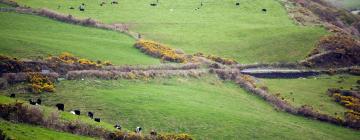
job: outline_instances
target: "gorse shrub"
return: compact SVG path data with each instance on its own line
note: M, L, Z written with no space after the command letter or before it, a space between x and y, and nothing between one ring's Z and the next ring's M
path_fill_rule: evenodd
M220 56L210 55L205 55L202 53L195 53L197 54L193 54L195 55L193 56L204 57L211 60L225 65L229 65L238 64L234 59L224 58L218 57Z
M308 57L308 58L304 64L310 66L334 67L339 67L350 66L359 65L360 63L360 45L359 41L355 40L351 36L342 34L337 34L333 35L329 35L321 38L318 43L316 48L312 51Z
M136 42L135 47L139 49L143 52L154 57L160 58L165 61L175 62L180 63L186 63L186 57L181 53L177 53L177 51L168 47L164 45L153 41L145 40L140 40Z
M110 66L113 64L109 61L106 61L102 62L98 60L99 61L92 61L84 58L80 58L76 57L72 54L67 52L64 52L58 56L51 56L46 59L48 62L53 63L59 63L72 64L76 64L92 66L100 67L103 66Z
M351 110L350 110L346 112L345 113L345 118L347 125L349 125L351 127L355 128L360 129L360 112L355 111Z
M350 127L360 129L360 100L359 95L360 97L359 91L348 91L337 89L329 89L328 91L329 95L333 97L335 102L337 102L339 103L350 110L346 112L345 113L345 124Z
M46 76L43 75L39 73L28 73L28 79L30 83L32 91L35 93L48 92L54 92L55 90L55 86L53 82Z

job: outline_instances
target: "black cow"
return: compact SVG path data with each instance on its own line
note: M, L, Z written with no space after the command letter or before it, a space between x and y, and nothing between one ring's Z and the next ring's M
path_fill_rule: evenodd
M267 9L262 9L262 12L267 12Z
M116 1L112 1L111 4L118 4L118 2Z
M75 8L71 6L72 7L68 8L72 10L75 9Z
M238 2L237 1L236 6L239 6L241 4Z
M88 112L88 116L92 119L93 119L94 113L92 112Z
M102 6L106 4L106 2L101 2L100 6Z
M57 110L64 111L64 104L60 103L58 103L57 105L56 103L56 107L59 109Z
M150 6L157 6L157 4L155 3L151 3Z
M94 118L94 121L99 122L100 122L100 118Z
M80 110L73 110L69 112L73 114L76 115L80 115Z
M79 7L80 12L81 11L85 11L85 4L83 2Z
M136 133L141 133L142 129L141 127L136 127L135 132Z
M36 102L31 99L29 99L29 103L32 105L36 105Z
M114 124L114 128L118 129L119 130L123 129L122 128L120 124L116 124L115 126Z
M11 98L15 98L16 95L15 94L11 94L10 97Z
M36 103L37 105L41 105L42 101L41 99L37 99Z

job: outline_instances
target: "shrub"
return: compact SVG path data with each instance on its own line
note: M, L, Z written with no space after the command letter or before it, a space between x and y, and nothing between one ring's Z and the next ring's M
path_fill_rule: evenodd
M124 72L113 70L83 70L81 71L70 71L66 74L66 78L70 80L86 78L90 78L111 79L117 79L121 78L128 79L145 79L159 77L184 76L183 77L191 76L196 78L201 76L206 73L206 71L198 70L143 70L145 71L139 70L135 70L128 72Z
M46 59L48 62L57 64L61 63L70 64L77 64L90 67L97 67L106 66L110 66L112 65L110 61L104 61L104 63L98 60L97 62L89 60L88 59L75 57L73 54L66 52L64 52L58 56L51 56Z
M153 41L145 40L138 40L134 46L139 49L143 52L154 57L161 58L161 60L167 61L180 63L184 63L186 62L186 58L183 53L177 53L179 52L175 50L168 47L164 45Z
M6 120L19 122L38 125L43 123L44 122L43 118L43 114L41 110L40 109L36 107L28 106L23 105L23 103L17 103L19 102L12 104L0 104L0 117Z
M28 77L31 87L32 91L35 93L40 93L45 91L48 92L54 92L55 90L55 86L53 82L46 76L41 75L43 74L37 73L28 73Z
M225 65L229 65L238 64L234 59L224 58L218 57L220 56L210 55L205 55L202 53L195 53L197 54L193 54L195 55L193 56L204 57L211 60Z
M0 55L0 75L4 73L9 73L16 72L14 73L22 71L23 67L22 69L22 63L15 58L11 58L6 56Z
M345 120L348 126L351 126L349 127L360 129L360 113L356 111L351 110L346 112L345 113Z
M360 43L356 40L351 37L352 36L341 34L336 34L334 35L329 35L321 38L317 45L317 46L310 54L307 60L302 64L306 64L311 66L334 67L340 67L358 65L360 64Z

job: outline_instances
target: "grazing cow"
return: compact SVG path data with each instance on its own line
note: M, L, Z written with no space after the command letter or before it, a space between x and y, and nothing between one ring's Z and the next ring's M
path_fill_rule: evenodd
M73 114L76 115L80 115L80 110L73 110L69 112Z
M111 4L118 4L118 2L114 0L114 1L111 2Z
M153 136L157 136L157 132L155 130L151 130L150 135Z
M157 6L157 4L155 3L151 3L150 6Z
M37 105L41 105L42 101L41 99L37 99L36 104Z
M267 11L267 9L262 9L262 12L266 13Z
M100 118L94 118L94 121L99 122L100 122Z
M115 128L119 130L120 130L122 129L121 125L117 123L117 124L114 125L114 129Z
M10 98L15 98L15 94L14 93L10 95Z
M72 10L75 9L75 8L71 6L72 7L68 8Z
M141 127L136 127L135 132L137 133L141 133L142 129Z
M29 99L29 103L32 105L36 105L36 102L31 99Z
M203 6L203 2L201 2L200 6L202 7Z
M92 119L93 119L94 113L92 112L88 112L88 116Z
M83 2L79 7L80 12L81 11L85 11L85 4Z
M58 103L57 105L56 103L56 107L59 109L57 110L64 111L64 104L60 103Z
M100 6L102 6L106 4L106 2L101 2Z
M237 1L236 6L239 6L241 4L238 2Z

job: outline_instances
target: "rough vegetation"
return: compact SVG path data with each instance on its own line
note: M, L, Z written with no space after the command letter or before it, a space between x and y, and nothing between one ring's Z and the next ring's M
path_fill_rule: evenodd
M186 58L183 52L180 52L170 48L164 45L153 41L145 40L139 40L135 45L135 47L139 49L143 52L154 57L161 58L161 60L166 61L181 63L186 63Z
M201 57L203 57L219 63L226 65L230 65L239 64L235 61L237 60L226 58L222 58L218 56L212 55L206 55L202 53L197 53L195 54L194 55L194 56Z
M166 65L162 66L128 66L118 67L114 66L108 61L103 62L80 58L65 52L58 56L53 56L37 61L23 61L0 55L0 74L4 82L0 81L0 88L7 87L7 83L13 84L25 81L29 82L31 91L35 93L50 92L55 92L54 82L59 76L64 77L68 80L91 80L96 77L97 87L102 86L98 79L105 81L109 80L124 79L136 81L152 82L159 84L159 81L152 81L155 77L166 78L180 77L185 78L193 77L198 78L209 72L215 74L226 82L230 80L247 91L258 96L273 106L276 111L280 111L338 125L356 129L360 129L360 104L359 93L336 91L330 95L337 102L349 109L342 118L325 114L315 109L311 105L294 106L285 98L280 96L280 93L272 94L267 86L259 86L255 77L243 74L239 70L251 67L272 66L303 67L297 63L241 65L234 59L223 58L219 56L197 53L193 55L186 55L181 49L174 49L158 42L140 39L136 43L134 47L149 55L160 59L165 62L185 63L177 66ZM330 68L351 66L360 64L360 42L350 35L360 36L360 18L340 9L335 8L321 0L289 0L299 7L291 9L294 13L293 18L299 23L305 25L309 24L323 25L330 31L336 33L321 38L317 46L301 64L310 67ZM79 120L73 121L61 120L56 111L47 116L40 106L30 106L17 102L13 104L0 104L0 117L8 121L24 123L41 126L60 131L81 135L112 140L132 139L151 140L193 140L189 134L160 134L142 135L138 133L123 131L111 131L107 129L85 123ZM46 9L33 9L29 7L15 5L11 2L4 2L18 8L5 8L5 12L14 11L18 13L35 14L68 23L119 31L135 38L126 26L120 27L115 24L104 24L91 18L79 19L75 18L71 15L67 15ZM352 67L343 71L353 74L360 74L360 68ZM224 120L228 113L230 117L237 118L239 114L230 111L222 111ZM176 128L175 132L188 132L185 123ZM264 15L276 13L275 9L261 9ZM135 108L142 105L143 100L135 101L133 97L130 102L136 102ZM338 73L337 68L336 69L322 70L332 74ZM146 106L152 101L147 90ZM204 102L198 101L193 106L207 106ZM300 57L302 50L288 56ZM228 46L235 45L224 41L220 45ZM201 113L208 114L209 108L201 109ZM184 114L173 113L183 118L188 119ZM112 103L111 107L116 106L122 98L117 98L116 105ZM151 108L147 108L151 115L156 113ZM195 108L183 107L196 113ZM171 87L172 83L162 83L167 87ZM138 121L145 121L141 116L137 116ZM164 112L170 114L171 109L166 108ZM179 98L171 95L173 91L167 91L172 98ZM205 59L206 63L198 63L200 59ZM95 92L107 92L104 88ZM117 85L123 89L130 86ZM222 99L217 95L211 98ZM218 110L223 110L223 103ZM187 80L181 79L177 82L183 82ZM190 95L196 99L197 94ZM212 86L218 84L211 81ZM124 112L116 112L118 116ZM190 116L195 118L198 113ZM50 96L41 94L36 96ZM132 108L133 113L138 111ZM181 97L189 100L187 96ZM106 102L100 106L105 107ZM81 93L84 98L86 93ZM10 95L15 98L15 93ZM211 110L218 109L214 106ZM196 64L188 63L196 61ZM105 85L106 88L113 85ZM185 102L191 104L191 100ZM233 128L225 128L234 131ZM176 102L171 104L180 105ZM102 109L97 108L100 113ZM284 48L283 52L288 53ZM62 6L58 5L58 10ZM2 135L0 130L0 140ZM273 39L264 37L268 40ZM167 100L160 101L165 103ZM289 27L294 25L290 23ZM151 96L159 96L154 94ZM128 106L132 105L124 103ZM99 98L105 95L100 95Z
M360 128L360 94L359 89L356 91L351 91L336 89L329 89L328 92L330 94L328 95L333 97L335 102L337 102L350 110L344 112L346 124L350 126L350 127L359 128Z
M39 73L28 73L29 80L32 91L32 92L36 93L49 92L53 92L55 91L55 87L54 82L50 80L47 76L45 76Z
M303 16L295 17L294 19L301 23L306 23L306 18L301 18L304 17L313 17L310 19L314 19L314 20L316 24L320 23L325 26L328 30L337 33L345 33L347 34L359 36L360 34L360 28L357 28L357 26L360 22L360 17L356 15L354 15L347 11L346 10L337 8L329 3L322 0L288 0L293 3L297 6L302 8L297 8L297 13L302 13Z
M356 65L360 65L360 45L359 41L354 39L350 36L343 34L333 34L335 35L330 35L322 37L319 41L316 48L311 52L309 56L303 63L304 64L308 66L317 67L343 67Z

